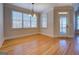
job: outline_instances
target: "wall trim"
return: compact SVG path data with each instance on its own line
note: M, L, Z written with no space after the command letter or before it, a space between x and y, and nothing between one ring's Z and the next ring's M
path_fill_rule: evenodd
M45 35L52 38L67 38L65 37L70 38L74 38L74 36L62 36L60 35L56 36L43 33L41 33L39 34Z
M38 34L40 33L32 33L30 34L24 34L15 36L7 37L3 38L6 40L17 38L26 36Z
M44 33L39 33L46 36L54 38L53 37L53 35L51 35Z
M65 35L57 35L55 36L54 37L54 38L59 37L64 37L73 38L75 36L67 35L63 36Z
M52 38L58 38L67 39L65 38L69 39L73 39L75 37L71 36L55 36Z
M3 38L6 40L17 38L27 36L31 35L40 34L53 38L59 38L64 37L73 38L75 36L56 36L43 33L33 33L29 34L24 34L16 36L8 37Z

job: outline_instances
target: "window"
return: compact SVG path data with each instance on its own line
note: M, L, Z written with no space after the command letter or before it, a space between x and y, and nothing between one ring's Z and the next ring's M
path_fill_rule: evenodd
M22 13L21 12L13 11L12 12L12 28L22 28Z
M37 17L36 16L32 17L31 15L21 12L16 11L12 11L12 28L36 28L37 26Z
M31 26L32 28L36 28L37 26L37 17L35 16L32 17L31 15Z
M47 14L43 14L42 16L41 23L42 28L47 28Z
M27 14L23 14L23 28L30 28L30 16Z
M77 28L79 31L79 14L77 17Z
M68 12L60 12L57 14L68 14Z
M66 33L66 29L67 19L65 18L68 18L64 15L61 15L60 18L60 32L61 34L65 34Z

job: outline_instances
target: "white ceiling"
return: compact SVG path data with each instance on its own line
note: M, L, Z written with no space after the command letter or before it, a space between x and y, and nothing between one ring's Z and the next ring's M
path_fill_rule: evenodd
M69 6L67 5L71 6L73 4L71 3L35 3L34 6L34 11L37 12L44 12L49 10L50 9L51 9L56 6ZM32 3L12 3L12 5L13 5L24 8L32 10L32 6L33 8Z

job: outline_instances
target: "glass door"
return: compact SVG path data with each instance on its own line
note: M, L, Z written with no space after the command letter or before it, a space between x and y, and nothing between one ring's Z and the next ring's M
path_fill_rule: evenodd
M79 30L79 15L77 15L76 25L77 24L76 26L78 27L75 29Z
M60 15L60 34L61 34L64 35L62 34L67 34L67 16L65 15Z

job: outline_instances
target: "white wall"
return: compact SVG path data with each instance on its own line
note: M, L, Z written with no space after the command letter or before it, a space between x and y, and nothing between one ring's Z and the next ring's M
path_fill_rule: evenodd
M53 37L54 37L53 32L53 16L54 18L53 13L53 8L47 12L47 19L48 23L47 24L47 28L41 28L41 33L45 35L47 35ZM42 13L43 16L44 13ZM41 17L42 20L42 15Z
M41 28L41 32L43 34L54 38L54 37L62 37L62 35L60 36L59 35L54 35L54 29L55 27L54 27L54 8L53 8L46 13L48 14L47 20L48 20L48 25L47 28ZM71 35L69 34L68 37L73 37L73 34L71 33ZM40 14L43 15L44 13ZM42 17L41 17L42 20ZM73 30L73 29L72 30ZM74 31L73 31L74 32ZM69 35L70 35L70 36ZM65 36L64 37L65 37Z
M3 4L0 3L0 48L2 45L4 40L3 37Z

